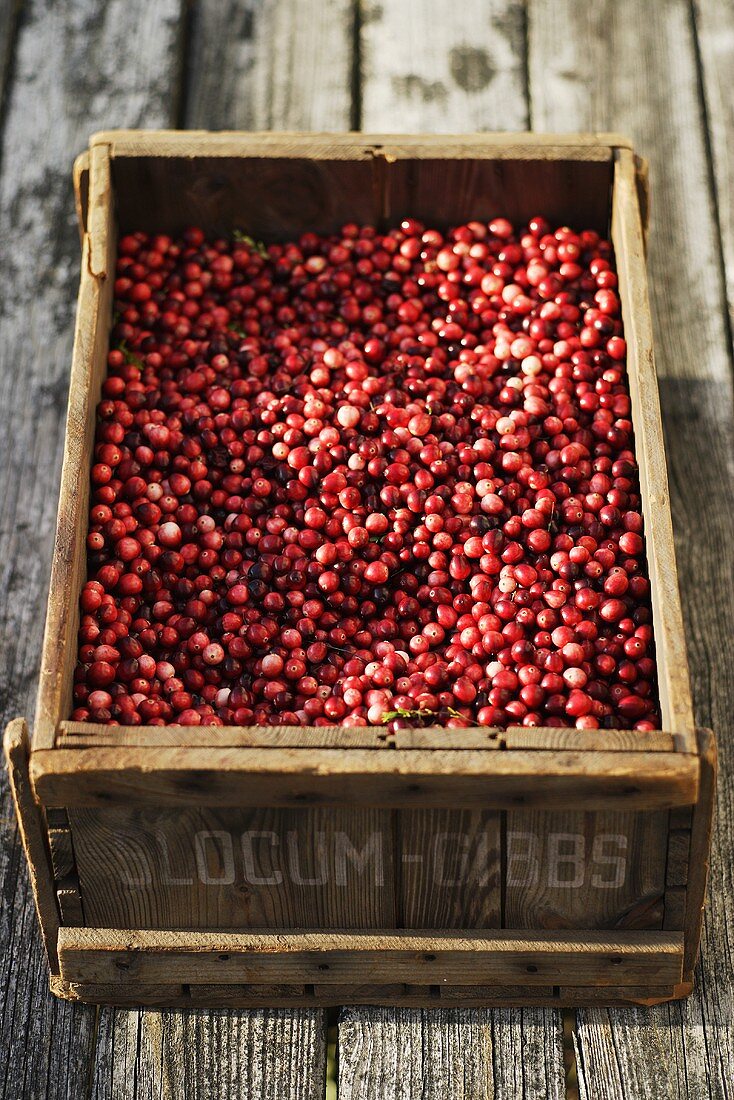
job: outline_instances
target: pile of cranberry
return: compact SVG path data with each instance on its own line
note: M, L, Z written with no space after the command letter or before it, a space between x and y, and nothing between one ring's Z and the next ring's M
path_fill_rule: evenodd
M611 246L595 232L552 228L539 216L517 231L504 217L442 232L409 219L385 233L351 224L332 237L305 233L296 241L264 247L247 237L210 239L192 228L179 239L135 233L119 241L110 368L98 407L87 543L89 578L82 591L73 719L131 725L198 724L573 726L586 729L658 727L653 636L621 317Z

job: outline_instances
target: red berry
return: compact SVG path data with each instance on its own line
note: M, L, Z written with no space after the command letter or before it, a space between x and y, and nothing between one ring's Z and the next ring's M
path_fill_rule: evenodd
M132 232L121 238L114 285L116 321L98 415L87 539L88 579L82 589L73 714L80 720L189 725L379 723L390 709L409 712L399 723L461 727L469 723L657 728L654 646L619 297L611 247L595 233L553 228L537 217L521 230L499 217L441 232L407 218L387 232L351 224L329 238L310 233L262 250L244 241L208 240L202 230L188 229L180 239Z

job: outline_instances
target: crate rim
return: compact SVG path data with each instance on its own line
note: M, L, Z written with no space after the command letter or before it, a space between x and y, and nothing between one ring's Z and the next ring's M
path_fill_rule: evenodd
M340 133L273 131L194 131L119 129L92 133L88 149L77 157L74 167L74 185L86 262L83 266L82 285L88 272L95 288L107 279L112 244L105 219L113 201L112 164L116 158L273 156L298 159L382 157L390 161L403 158L534 159L593 161L603 159L613 162L613 190L619 174L631 186L629 195L644 244L644 230L639 219L647 204L646 163L634 154L632 140L615 132L566 133L490 132L460 134L377 134L354 131ZM488 749L500 749L522 769L519 753L531 751L539 768L543 762L539 752L557 753L573 751L578 775L588 774L588 760L598 752L629 753L639 760L652 753L660 769L677 754L697 756L698 748L690 708L690 694L676 704L679 720L675 729L647 734L631 731L534 730L511 726L509 730L481 729ZM34 737L32 751L120 749L152 747L161 736L160 727L80 727L39 705L44 735ZM175 734L172 741L182 749L215 748L229 738L229 751L248 746L256 733L262 748L278 745L282 727L230 727L200 726ZM419 736L410 740L385 737L384 731L360 731L367 738L374 738L376 750L430 751ZM452 731L447 749L477 748L475 731ZM294 741L304 740L303 751L314 752L313 732L296 727L286 729ZM38 702L52 694L48 689L48 661L43 664ZM40 776L53 766L38 759L33 773ZM384 751L377 752L386 774L392 766ZM492 775L492 752L485 754L487 775ZM655 504L667 503L667 486L664 499L657 497ZM684 673L688 668L683 644ZM655 616L656 633L661 624Z

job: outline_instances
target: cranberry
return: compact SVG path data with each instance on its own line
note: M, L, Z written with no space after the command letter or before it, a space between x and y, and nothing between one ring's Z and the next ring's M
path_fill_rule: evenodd
M626 348L611 247L595 233L553 228L537 217L522 229L501 217L440 232L408 218L386 233L352 224L330 237L309 233L264 249L189 229L178 239L132 232L121 239L114 288L116 322L98 412L87 539L88 579L82 590L74 716L83 721L196 725L378 723L395 710L397 724L567 725L588 729L659 725L644 530L625 368Z
M167 548L172 548L177 547L181 544L182 536L179 526L174 521L169 521L162 524L158 531L158 540L161 545Z

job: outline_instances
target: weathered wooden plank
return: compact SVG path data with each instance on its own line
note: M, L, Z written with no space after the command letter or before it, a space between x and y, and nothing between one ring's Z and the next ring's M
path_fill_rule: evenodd
M60 976L70 982L115 983L129 996L137 983L171 985L183 983L240 984L316 983L341 986L361 982L366 972L377 983L397 981L425 986L434 984L559 986L570 974L577 985L664 985L682 981L683 936L673 932L536 932L526 935L504 930L474 932L434 930L421 935L409 930L345 931L185 931L63 927L59 933Z
M98 1041L99 1052L89 1094L91 1100L178 1100L183 1095L194 1097L261 1098L265 1100L322 1100L324 1093L326 1038L322 1013L287 1010L229 1010L210 1012L199 1010L151 1012L122 1011L101 1013ZM301 1060L304 1049L314 1053L305 1065Z
M716 218L709 176L691 8L684 0L667 3L657 16L641 19L634 0L618 0L583 6L571 0L533 0L529 7L530 79L534 126L543 130L597 128L610 124L629 132L651 167L651 220L648 259L677 555L697 721L720 730L721 772L726 775L732 767L732 746L726 738L734 697L726 666L734 604L727 548L734 542L731 457L734 452L731 369ZM702 955L695 994L688 1002L648 1010L608 1013L601 1009L579 1013L577 1042L582 1096L657 1095L724 1096L734 1075L730 938L726 932L733 919L730 861L722 855L732 844L734 816L730 786L719 784L718 842L713 851ZM716 73L705 74L711 52L703 65L710 112ZM722 119L717 119L718 177L722 181L721 149ZM726 18L719 4L709 9Z
M502 848L499 815L481 811L348 808L250 809L205 807L175 810L131 808L69 811L69 843L74 843L74 872L80 883L86 921L91 927L182 929L245 929L492 928L500 927ZM626 860L626 851L607 854L603 842L611 840L624 846L628 837L595 838L587 857L592 884ZM63 861L65 830L53 829L58 864ZM605 900L611 896L603 884L599 892Z
M33 743L34 749L53 746L59 714L69 714L72 706L73 671L76 663L79 614L78 596L86 570L85 535L87 524L89 484L79 477L79 470L91 467L95 412L105 370L112 306L113 281L102 274L111 267L111 258L104 254L111 247L112 215L110 204L105 202L105 218L90 215L89 226L94 222L96 244L87 233L82 242L81 273L70 375L66 433L59 499L58 520L49 586L50 591L41 659L42 671L36 705ZM106 150L99 149L107 163Z
M435 928L499 928L501 921L501 835L500 814L482 811L440 810L402 811L395 815L395 871L398 883L398 926L412 929Z
M261 130L350 130L354 4L349 0L202 0L193 9L189 73L185 112L186 125L191 128Z
M191 156L193 143L207 157L238 157L256 154L269 157L290 156L302 148L304 139L309 142L309 155L316 159L352 159L365 151L365 146L384 147L424 157L428 154L449 159L469 153L502 161L521 159L543 162L559 158L585 162L609 162L610 146L633 149L631 140L615 131L555 134L551 139L544 133L490 131L443 135L421 132L395 134L372 130L335 132L325 131L302 132L294 131L241 131L116 129L95 132L90 145L108 144L114 158L147 156L182 157Z
M145 810L69 811L87 920L91 926L116 927L204 929L383 928L395 923L395 829L391 810L302 808L294 810L207 807L178 811Z
M684 976L692 979L703 932L703 919L709 882L713 841L713 813L718 775L718 757L716 743L710 730L698 730L698 736L701 765L700 800L694 808L691 835L687 889L686 895Z
M183 115L186 126L216 129L348 129L350 120L352 0L282 0L257 3L253 0L201 0L192 10L187 85L183 99ZM323 1097L326 1047L325 1019L321 1010L289 1009L281 1012L235 1011L212 1013L118 1011L102 1012L92 1094L95 1100L178 1098L184 1089L190 1097L238 1096L289 1097L299 1100Z
M509 749L522 748L533 749L576 749L612 751L647 750L672 751L675 747L672 735L659 730L647 732L634 731L602 730L594 731L557 728L541 728L509 727L501 736L505 747Z
M662 422L655 366L650 299L645 270L646 246L639 201L639 179L632 150L620 149L616 154L611 212L611 242L616 252L619 294L627 346L627 370L646 539L646 550L658 667L658 692L662 725L675 733L678 746L689 752L695 751L696 741L694 729L689 669L685 644L676 565Z
M734 70L734 7L719 0L692 0L703 90L711 154L718 219L731 323L734 328L734 152L732 148L732 135L734 131L734 98L731 93L731 75Z
M306 224L319 233L333 233L349 219L373 223L380 213L375 185L376 168L369 150L359 150L356 158L347 157L342 143L326 141L316 151L311 139L287 139L277 148L259 136L230 143L249 148L249 155L258 158L244 170L242 157L234 156L205 160L207 140L187 142L184 133L184 149L176 160L165 154L156 155L142 165L132 156L115 157L116 208L121 229L178 233L193 221L206 232L217 235L237 227L267 241L298 236Z
M726 1006L720 1004L716 1021L705 1022L700 997L694 995L690 1000L644 1009L633 1007L622 1009L592 1008L578 1012L578 1029L574 1039L579 1072L579 1089L582 1100L616 1100L621 1096L649 1098L668 1097L716 1100L728 1098L731 1078L722 1076L720 1067L731 1063L731 1026Z
M565 1095L560 1012L536 1009L508 1010L430 1010L370 1008L345 1008L339 1023L339 1096L355 1100L411 1100L418 1096L428 1100L511 1100L561 1100Z
M667 848L668 814L664 812L621 813L512 811L507 814L506 837L507 854L504 923L509 928L661 928Z
M15 719L9 724L5 733L3 745L11 793L21 839L28 864L30 880L43 942L52 972L58 969L57 947L56 943L60 921L57 901L54 891L54 876L49 849L44 836L44 826L39 809L34 799L29 777L28 762L28 733L24 719Z
M406 748L489 748L495 746L500 736L499 730L489 728L473 729L409 729L390 732L384 727L345 728L338 726L323 727L210 727L207 732L207 745L212 747L259 746L263 747L320 748L351 747L383 749L387 746ZM197 727L113 727L88 723L63 722L60 729L60 743L65 747L133 745L144 746L196 746L201 744L201 730ZM628 749L636 747L634 737L642 738L637 747L673 747L671 739L660 741L658 730L649 744L644 734L630 733L622 734L621 746ZM571 747L584 748L583 737ZM609 731L616 749L615 736L621 731ZM593 741L589 747L605 747ZM575 731L582 735L590 731Z
M523 751L398 749L389 751L389 763L372 749L309 749L307 769L303 765L303 750L288 748L160 748L151 765L149 748L96 749L38 749L32 754L30 773L37 796L50 807L126 805L132 796L140 805L301 806L309 804L402 807L432 806L450 808L458 804L478 809L551 808L586 808L591 800L596 809L658 809L689 805L696 801L699 777L697 756L685 753Z
M543 1007L649 1006L689 995L692 983L649 984L614 986L528 986L523 984L479 985L416 985L389 981L383 984L356 982L346 984L304 983L150 984L132 984L85 982L68 982L56 976L51 985L57 995L72 1002L123 1007L170 1009L174 1008L243 1009L318 1007L334 1008L345 1004L379 1006L390 1008L520 1008ZM327 1050L327 1063L331 1056Z
M363 128L377 132L504 130L525 129L528 119L523 5L515 0L469 0L453 6L420 0L369 0L361 5L360 47L357 58L360 81L359 121ZM560 1097L565 1095L560 1012L550 1011L431 1011L348 1008L339 1025L339 1094L347 1100L422 1096L439 1099L448 1096L476 1100L487 1097Z
M409 133L414 131L466 133L478 130L521 130L527 128L527 109L524 91L524 4L517 0L464 0L448 9L442 0L369 0L361 5L360 65L362 81L361 124L364 129Z
M180 0L165 0L155 5L112 0L103 9L92 0L65 6L39 0L23 5L5 108L0 163L0 243L6 276L0 289L0 436L4 474L0 488L0 553L5 566L0 593L0 678L6 686L3 723L16 712L31 712L41 644L42 612L52 547L59 465L79 261L79 249L70 179L72 157L86 143L90 130L115 123L162 125L170 121L169 103L177 62L177 20ZM94 1010L67 1005L49 996L47 966L40 945L31 896L3 774L0 851L0 886L3 900L0 924L0 986L3 990L0 1031L5 1067L0 1077L0 1096L13 1100L34 1096L75 1098L85 1095L94 1044ZM0 14L2 32L9 32L7 17L18 5L5 3Z

